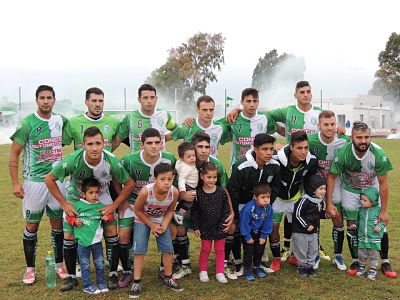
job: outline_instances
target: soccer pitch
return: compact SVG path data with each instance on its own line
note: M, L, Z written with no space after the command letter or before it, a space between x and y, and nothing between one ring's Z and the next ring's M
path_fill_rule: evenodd
M215 266L212 253L209 267L210 283L200 283L198 279L198 269L199 239L190 233L191 253L191 260L194 273L179 281L185 289L182 293L178 293L165 289L158 278L158 267L160 258L155 246L154 239L151 240L149 252L145 262L141 299L241 299L274 298L274 300L285 299L352 299L356 298L375 299L400 299L400 279L388 279L379 271L376 281L372 282L365 278L353 277L335 269L330 262L322 261L316 278L300 278L296 273L296 269L284 262L281 271L250 283L241 278L224 285L217 283L215 279ZM128 288L111 291L107 294L92 296L84 294L81 290L81 285L73 291L63 293L59 292L60 279L55 289L46 288L44 264L46 251L51 249L50 238L50 227L47 217L43 217L38 236L39 241L36 258L37 283L31 286L25 286L22 282L22 277L25 270L25 261L22 245L22 236L24 225L21 209L21 200L14 197L8 171L8 155L11 145L0 145L0 168L1 172L0 183L0 191L1 197L0 206L3 216L0 225L1 233L0 276L0 299L48 299L61 298L65 299L82 298L113 299L128 298ZM388 226L390 241L390 249L389 256L393 269L400 273L400 173L399 169L400 159L400 140L392 140L377 139L372 140L383 148L392 162L394 170L389 173L389 209L390 221ZM322 220L321 225L321 241L326 253L332 257L333 251L331 236L331 220ZM230 144L220 147L220 157L225 166L229 171ZM343 255L348 266L351 262L346 240L345 238ZM128 148L124 146L116 150L116 155L120 158L128 152ZM176 155L177 142L168 142L167 149ZM71 153L72 147L65 147L64 154Z

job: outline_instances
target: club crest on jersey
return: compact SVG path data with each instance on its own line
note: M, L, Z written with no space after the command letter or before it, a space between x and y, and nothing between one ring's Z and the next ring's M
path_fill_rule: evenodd
M211 138L210 136L212 143L216 143L217 142L217 138L218 138L217 134L213 133L212 135L211 133Z
M368 169L373 170L374 168L374 166L372 162L368 162L367 167Z
M257 123L257 129L260 133L262 131L263 127L262 123Z
M101 177L106 177L108 175L107 171L103 170L101 172Z
M157 121L157 123L161 128L164 124L164 120L162 118L158 118Z
M312 117L311 120L311 124L315 126L317 123L317 119L314 117Z
M41 134L43 130L42 126L38 126L36 129L36 134L39 135Z
M104 125L104 129L103 127L104 131L105 132L109 132L110 131L110 127L108 125Z

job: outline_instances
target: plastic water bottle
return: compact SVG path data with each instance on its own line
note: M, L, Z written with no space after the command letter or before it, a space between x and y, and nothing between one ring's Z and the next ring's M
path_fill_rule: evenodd
M52 251L48 251L48 253L45 259L46 263L46 286L49 287L55 287L56 285L56 275L55 262L55 258Z

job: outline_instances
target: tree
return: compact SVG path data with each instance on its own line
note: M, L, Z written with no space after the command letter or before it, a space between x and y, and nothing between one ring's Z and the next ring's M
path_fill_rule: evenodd
M377 95L382 95L388 92L393 98L400 102L400 34L393 32L390 36L388 41L387 41L385 50L380 52L378 58L379 64L379 68L375 74L375 78L377 78L373 84L373 88L369 92L370 94Z
M180 95L184 95L184 99L188 99L193 102L195 92L205 94L208 84L217 80L215 72L221 70L221 66L224 62L224 45L225 39L221 33L216 34L202 33L198 33L193 36L176 48L170 49L168 58L166 63L159 68L152 72L147 81L154 85L168 96L172 96L176 88L180 90Z
M278 55L277 49L273 49L265 54L263 58L260 57L256 66L253 71L252 80L252 86L262 92L271 88L275 81L296 82L304 78L305 66L304 58L298 58L293 55L285 53Z

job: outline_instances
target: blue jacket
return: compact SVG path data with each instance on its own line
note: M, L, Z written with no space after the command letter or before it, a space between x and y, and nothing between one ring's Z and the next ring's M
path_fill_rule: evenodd
M240 232L246 241L250 240L252 237L252 233L257 235L260 230L260 238L266 239L272 231L272 219L273 213L272 206L268 205L267 207L261 207L256 204L256 199L252 199L251 201L246 204L243 208L240 213Z

